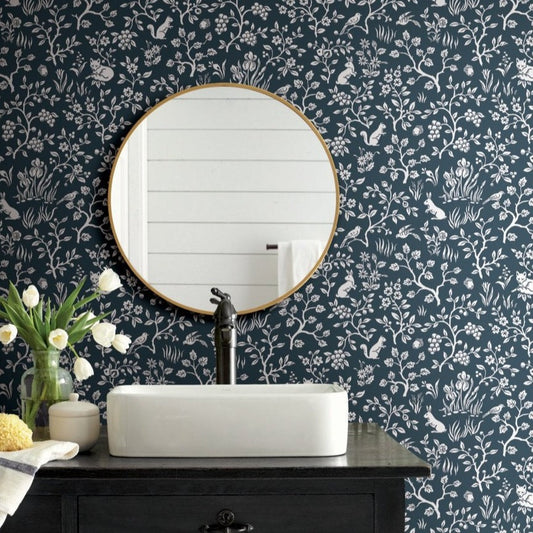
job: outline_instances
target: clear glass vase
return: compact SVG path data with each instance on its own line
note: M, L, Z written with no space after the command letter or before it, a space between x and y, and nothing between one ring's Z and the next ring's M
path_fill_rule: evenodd
M21 384L22 418L32 431L34 440L44 440L49 438L49 419L48 410L50 406L57 402L67 400L73 390L72 379L69 372L59 366L60 350L50 348L46 350L32 350L33 366L22 375Z

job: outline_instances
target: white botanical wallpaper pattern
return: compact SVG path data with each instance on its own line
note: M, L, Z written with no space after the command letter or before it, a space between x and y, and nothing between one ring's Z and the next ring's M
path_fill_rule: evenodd
M167 95L193 85L223 81L250 84L283 96L304 112L320 130L334 157L342 193L339 227L328 255L314 277L295 295L267 311L239 318L239 373L241 382L336 382L348 390L352 420L373 421L433 466L432 478L406 481L407 532L522 532L533 531L533 344L531 311L533 300L533 119L533 4L528 0L140 0L102 1L5 0L0 6L0 291L6 291L8 279L22 287L30 282L59 297L87 272L94 279L103 268L113 266L123 277L124 287L99 304L134 342L125 356L89 342L80 349L96 369L94 378L75 386L105 412L106 392L121 383L212 383L214 366L211 319L170 307L134 279L119 255L110 231L106 197L111 165L124 135L144 112ZM18 382L31 361L24 345L14 342L0 356L0 401L3 410L18 410Z

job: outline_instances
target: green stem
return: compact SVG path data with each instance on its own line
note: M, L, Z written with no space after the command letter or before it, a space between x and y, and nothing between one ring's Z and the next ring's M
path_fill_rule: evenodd
M81 357L79 355L72 344L70 343L68 343L68 346L71 351L72 351L76 358L77 358Z

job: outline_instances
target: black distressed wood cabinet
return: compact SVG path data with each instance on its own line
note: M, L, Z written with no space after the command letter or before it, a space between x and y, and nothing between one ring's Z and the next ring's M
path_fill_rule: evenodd
M42 467L37 474L30 491L14 516L7 519L1 533L36 531L40 533L165 533L224 532L253 531L257 533L404 533L404 479L408 477L424 477L430 474L430 466L404 448L375 425L376 424L350 424L347 455L319 458L237 458L215 459L121 458L109 456L105 434L93 450L70 461L56 461Z

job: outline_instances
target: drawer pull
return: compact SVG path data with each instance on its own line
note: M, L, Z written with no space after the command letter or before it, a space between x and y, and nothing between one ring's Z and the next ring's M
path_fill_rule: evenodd
M245 533L253 531L253 526L250 524L235 523L235 515L230 509L223 509L218 512L216 519L218 524L202 525L199 529L200 533L220 532L223 533Z

